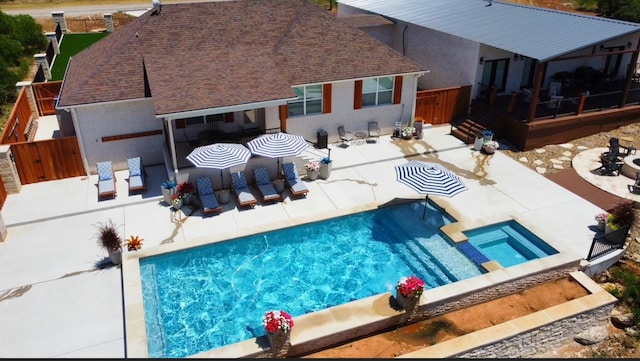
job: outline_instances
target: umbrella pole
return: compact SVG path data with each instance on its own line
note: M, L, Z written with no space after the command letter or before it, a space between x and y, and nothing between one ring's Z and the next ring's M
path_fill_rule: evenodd
M222 169L220 170L221 174L221 190L224 189L223 175L223 171Z
M428 193L425 197L425 203L423 213L423 221L425 218L427 207L428 197Z

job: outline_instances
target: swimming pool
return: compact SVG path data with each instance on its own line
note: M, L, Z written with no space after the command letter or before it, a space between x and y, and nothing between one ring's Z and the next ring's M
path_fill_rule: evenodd
M511 220L463 232L468 238L468 242L481 252L485 256L487 260L492 260L497 262L503 267L508 267L520 264L531 260L548 256L559 252L524 227L515 221Z
M455 220L429 201L426 218L422 220L423 200L355 214L140 259L145 324L149 357L183 357L265 335L261 322L264 312L273 309L284 309L294 317L386 292L395 293L395 284L401 276L415 275L424 280L428 289L480 275L485 272L478 260L470 257L461 245L466 244L479 253L469 241L457 245L438 229Z

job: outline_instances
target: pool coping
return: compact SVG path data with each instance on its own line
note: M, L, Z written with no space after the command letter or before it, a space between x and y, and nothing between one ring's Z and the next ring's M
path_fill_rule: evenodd
M453 240L459 239L462 231L505 221L515 220L557 250L557 254L506 268L488 265L488 273L425 291L418 305L423 315L432 316L452 309L446 305L457 299L470 299L462 305L481 302L474 293L490 295L485 297L499 297L490 288L546 273L550 274L541 278L558 278L560 274L567 274L578 269L582 257L567 251L560 241L516 214L506 214L465 221L444 199L429 199L458 221L444 226L440 229ZM383 293L370 297L296 317L295 322L296 326L291 333L291 351L301 354L358 336L378 331L408 321L407 314L396 306L391 293ZM249 235L380 208L384 204L370 203L364 205L325 212L319 214L276 222L258 227L249 227L231 232L223 232L182 242L161 245L123 254L122 270L127 356L135 358L149 358L148 353L139 259L147 257L195 247ZM188 356L190 358L235 358L257 356L270 353L266 336L247 340L215 349ZM417 198L405 200L411 202L421 200Z

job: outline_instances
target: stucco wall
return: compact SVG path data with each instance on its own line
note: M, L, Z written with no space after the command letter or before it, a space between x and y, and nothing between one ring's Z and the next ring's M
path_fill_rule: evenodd
M412 118L412 110L415 103L414 99L416 88L415 76L404 76L403 82L401 103L367 107L353 110L354 88L354 81L349 81L333 83L332 88L332 108L331 113L305 116L292 117L287 119L287 132L300 135L314 144L317 140L317 132L322 129L328 133L328 139L330 143L339 141L337 130L338 125L344 125L346 130L354 132L359 131L367 131L369 121L377 121L382 133L389 134L393 132L394 122L399 121L407 124ZM269 123L269 116L271 112L267 112L267 123Z
M164 140L164 135L159 135L103 142L102 137L157 130L162 130L162 121L155 118L152 101L148 99L79 107L75 109L77 127L76 131L81 137L90 173L96 173L95 167L97 162L106 161L112 161L114 170L127 169L126 159L140 155L145 165L163 164L162 147Z

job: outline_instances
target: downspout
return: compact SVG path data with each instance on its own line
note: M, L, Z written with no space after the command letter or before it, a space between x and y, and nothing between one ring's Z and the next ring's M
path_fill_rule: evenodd
M176 152L175 145L175 141L173 131L172 122L171 118L168 118L164 120L166 120L167 128L169 132L170 151L172 164L174 171L174 179L177 183L178 175L178 170Z
M413 126L413 121L414 123L416 109L417 93L417 88L418 78L422 75L420 74L415 74L414 77L414 81L412 89L413 89L412 102L413 106L411 108L411 114L410 125ZM404 109L404 102L403 104L403 111Z
M90 176L90 171L86 155L85 145L83 140L82 133L81 129L77 121L77 115L74 107L64 109L68 111L70 110L73 123L79 147L84 168L85 168L85 172L88 177Z
M408 28L408 25L405 24L405 26L403 30L402 37L402 53L405 57L406 55L406 32Z

